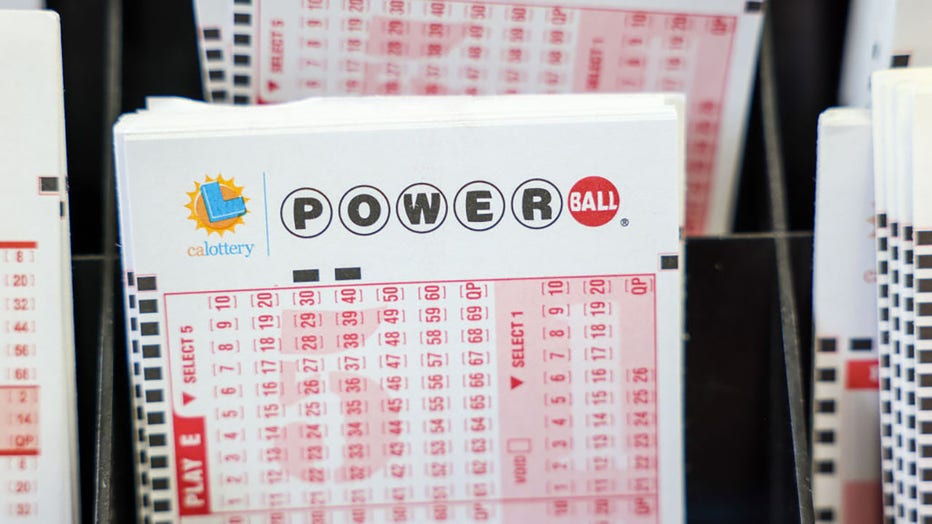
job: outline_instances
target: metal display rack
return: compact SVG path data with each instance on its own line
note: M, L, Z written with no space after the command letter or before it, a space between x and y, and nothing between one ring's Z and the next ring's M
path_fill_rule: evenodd
M812 213L816 116L833 101L847 1L817 2L770 0L757 84L749 126L737 223L741 234L686 239L685 431L687 513L689 522L813 522L807 430L810 368ZM123 339L122 308L110 127L120 113L141 107L144 95L166 94L200 97L191 0L89 0L78 2L49 0L49 6L62 14L68 143L75 253L73 259L81 466L82 522L119 523L135 521L129 383ZM776 53L783 45L798 46L807 39L832 48L804 57ZM800 84L808 84L808 97L800 98ZM802 170L798 154L812 157ZM807 20L799 34L796 24L801 17ZM810 150L798 144L801 133ZM781 98L781 86L792 95Z

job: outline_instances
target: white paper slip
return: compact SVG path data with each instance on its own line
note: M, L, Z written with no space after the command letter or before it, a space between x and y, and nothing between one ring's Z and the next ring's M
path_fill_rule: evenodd
M14 9L18 10L35 9L42 9L45 3L44 0L0 0L0 9Z
M914 94L912 109L912 158L913 188L914 256L916 361L917 453L920 514L923 518L932 515L932 214L927 207L932 190L932 158L929 153L928 142L932 136L932 82L926 82Z
M876 319L873 181L870 114L866 110L837 108L828 110L819 117L816 216L814 239L813 307L815 324L813 415L813 496L817 521L843 524L882 522L879 426L878 359L876 340Z
M932 39L928 31L928 22L932 17L932 4L924 0L853 0L850 6L839 96L842 104L866 108L871 103L870 86L871 72L890 68L932 66Z
M892 432L895 445L893 452L894 468L893 477L895 514L900 520L908 518L913 499L910 495L909 486L911 478L908 472L910 453L907 445L910 435L907 425L907 358L904 349L901 316L903 312L901 297L903 287L900 276L903 264L904 232L900 196L903 186L900 167L904 149L899 107L900 103L899 88L904 82L900 79L884 87L878 86L883 105L876 107L877 111L887 114L885 132L886 152L884 156L885 204L889 236L889 259L886 271L888 278L886 291L889 301L888 308L889 312L888 337L891 356Z
M901 425L904 435L902 441L904 477L905 516L913 520L925 520L925 515L919 512L919 498L917 490L917 450L916 402L914 314L914 280L913 276L914 246L912 210L912 155L913 151L912 130L913 97L920 83L908 81L896 85L893 109L896 121L894 139L898 145L895 154L895 215L893 219L899 228L899 239L892 276L893 322L893 342L901 357L901 375L899 396L901 404Z
M889 214L895 192L890 189L896 157L894 140L895 120L891 109L897 72L885 71L873 74L872 81L873 114L872 123L874 184L875 228L877 239L877 277L878 337L877 341L880 359L881 444L884 516L886 520L893 519L902 505L903 491L895 489L903 484L902 469L897 465L902 463L902 446L897 446L897 436L902 441L902 417L898 421L895 414L900 412L900 403L895 394L901 375L895 371L901 369L899 353L893 351L891 314L893 309L891 298L891 265L896 262L891 255L898 242L898 229L891 226Z
M167 100L120 120L115 130L125 287L134 390L147 484L138 486L151 522L598 522L671 523L683 521L680 198L683 177L682 114L668 98L615 95L319 99L283 107L218 110Z
M52 12L0 11L0 110L0 260L0 523L76 523L78 502L76 416L70 258L67 213L60 34L58 16Z
M272 103L322 95L479 94L658 91L686 93L688 105L687 192L687 233L725 233L731 226L740 153L762 18L763 2L739 0L680 1L608 0L563 3L541 0L529 4L420 0L373 2L366 0L318 0L291 2L253 0L228 3L234 12L228 27L233 35L232 89L235 103ZM199 7L210 0L195 0Z

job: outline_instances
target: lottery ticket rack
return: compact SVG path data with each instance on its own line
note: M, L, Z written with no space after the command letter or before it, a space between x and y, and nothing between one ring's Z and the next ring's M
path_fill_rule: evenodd
M808 480L810 468L806 435L808 406L811 233L789 230L777 106L779 90L773 71L773 45L766 35L757 92L760 99L751 118L745 163L753 165L767 189L768 206L760 210L765 232L688 239L686 253L685 429L687 515L690 521L742 522L813 522ZM98 147L90 154L83 140L69 129L69 147L85 157L97 156L104 183L100 246L73 257L80 427L82 516L85 522L130 522L135 510L129 377L123 340L122 285L118 255L109 133L90 142ZM100 89L104 96L98 103L103 122L112 122L125 110L127 95L164 89L166 94L197 94L197 86L184 93L171 92L171 82L159 78L167 68L196 86L198 79L193 32L175 31L176 41L169 45L157 31L133 33L127 27L146 17L155 28L175 27L177 19L192 20L190 9L143 2L136 8L109 0L94 23L102 29L104 54ZM145 56L146 52L161 53L157 61L163 70L127 60L126 55ZM66 45L77 37L68 34L68 5L49 4L62 11ZM66 46L66 79L69 66Z

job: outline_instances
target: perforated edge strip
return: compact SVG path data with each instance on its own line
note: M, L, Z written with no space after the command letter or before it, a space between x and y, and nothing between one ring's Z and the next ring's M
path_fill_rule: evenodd
M197 24L197 34L200 57L200 66L205 100L214 103L229 103L231 99L230 87L231 43L227 22L230 18L227 0L195 0L195 16Z
M905 459L903 466L905 477L904 493L907 503L905 515L909 522L918 522L918 507L920 502L918 497L917 438L916 431L917 423L915 367L914 280L914 269L913 265L914 255L913 229L911 224L904 221L901 225L900 254L898 267L899 275L899 320L898 339L901 345L902 376L901 381L903 390L901 403L903 411L902 424L904 433ZM906 220L911 223L911 217Z
M254 104L257 100L256 91L253 87L255 78L255 44L257 17L256 0L233 0L232 13L232 62L230 83L233 104L238 105Z
M890 343L889 256L889 232L886 213L878 213L875 218L875 229L877 241L877 251L878 327L878 338L877 343L880 362L879 370L880 386L879 390L881 431L880 435L881 447L881 475L883 490L883 504L885 521L890 522L894 515L894 486L893 482L894 462L893 457L894 443L893 430L891 348Z
M151 503L149 488L148 448L145 429L145 412L142 400L142 392L141 387L137 388L136 384L142 372L142 357L139 330L138 307L135 274L131 271L124 273L124 299L127 340L127 362L129 367L131 390L132 424L133 445L136 474L135 482L136 487L138 522L148 522L147 516Z
M812 447L812 467L815 521L821 523L838 523L841 509L841 494L842 484L838 475L837 462L840 458L840 448L836 438L840 425L838 406L841 402L844 381L842 359L839 354L839 340L832 336L816 336L814 351Z
M174 521L176 504L173 486L174 459L172 452L172 437L164 349L164 332L160 310L157 278L152 275L136 275L128 271L126 279L127 321L129 325L130 343L131 382L134 414L134 440L137 450L137 490L140 502L140 514L144 522L169 523Z
M900 270L901 229L896 206L890 205L889 200L896 197L896 187L891 188L893 194L888 196L889 249L886 271L888 277L887 290L890 314L888 329L888 341L891 353L891 369L892 435L894 440L893 457L893 498L895 517L900 520L906 520L908 503L906 495L908 482L906 464L908 459L905 443L908 438L905 423L905 372L904 348L902 338L900 300L901 289Z
M914 231L913 238L913 303L915 347L916 351L914 360L916 379L916 427L917 431L916 476L919 489L918 495L920 512L923 523L932 522L928 515L932 515L932 230Z

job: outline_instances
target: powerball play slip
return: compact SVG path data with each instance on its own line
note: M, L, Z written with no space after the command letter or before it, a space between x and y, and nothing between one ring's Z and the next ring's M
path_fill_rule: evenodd
M64 119L59 22L54 12L0 11L0 204L0 522L50 524L74 522L77 517L77 443L75 431L76 410L72 326L70 254L65 179Z
M686 234L721 234L731 228L739 164L765 2L741 0L535 0L531 2L460 0L195 0L205 93L210 101L242 104L287 102L313 96L380 95L478 95L552 93L680 92L686 94L689 132L686 153L687 179Z
M149 110L122 117L115 131L129 354L132 377L140 510L152 522L258 523L425 522L675 523L683 520L681 356L683 122L680 97L629 95L514 96L510 97L328 98L271 107L219 108L183 101L152 101Z

